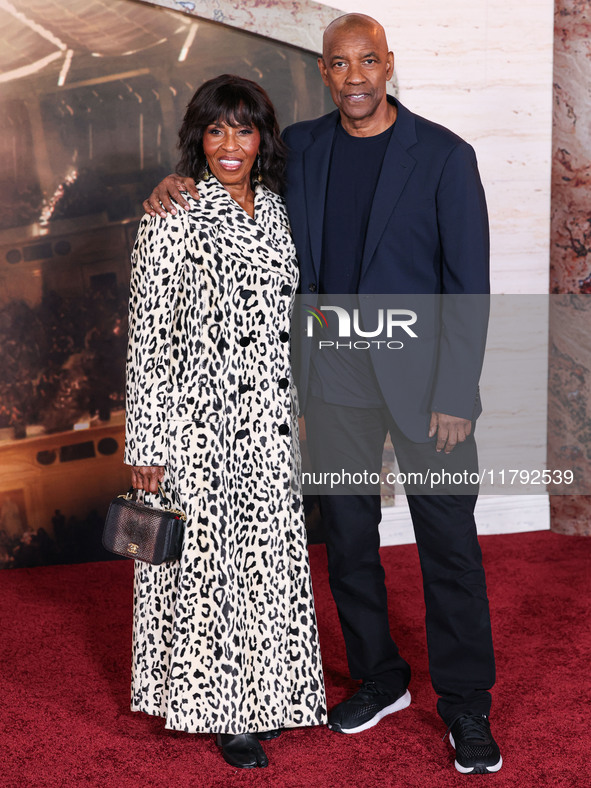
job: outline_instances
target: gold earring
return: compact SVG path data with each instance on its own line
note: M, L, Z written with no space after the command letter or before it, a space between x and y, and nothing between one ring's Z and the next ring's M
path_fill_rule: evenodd
M203 181L207 181L211 178L211 173L209 169L208 163L206 161L205 167L204 174L203 172L202 179Z
M264 182L263 181L263 177L261 169L261 160L260 153L257 158L257 171L258 169L257 181L260 183Z

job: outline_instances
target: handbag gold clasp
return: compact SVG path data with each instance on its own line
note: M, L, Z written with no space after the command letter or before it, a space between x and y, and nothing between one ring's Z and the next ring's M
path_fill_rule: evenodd
M137 554L139 549L139 545L134 543L129 543L127 547L127 552L133 555Z

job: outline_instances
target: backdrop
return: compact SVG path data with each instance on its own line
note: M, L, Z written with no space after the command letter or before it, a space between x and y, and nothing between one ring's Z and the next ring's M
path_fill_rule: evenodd
M333 106L318 77L315 54L226 26L131 0L95 4L74 0L65 3L17 0L0 4L0 506L0 564L2 568L109 558L100 545L102 522L109 499L129 486L129 472L121 463L124 438L124 374L129 258L141 212L141 203L161 177L175 169L177 132L188 100L203 81L226 71L257 80L270 93L282 125L321 114Z

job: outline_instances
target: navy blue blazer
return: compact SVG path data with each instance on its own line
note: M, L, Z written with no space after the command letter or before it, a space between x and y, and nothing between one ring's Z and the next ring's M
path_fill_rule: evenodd
M398 100L388 97L397 107L397 118L384 159L369 218L359 288L361 313L367 326L376 326L376 304L421 309L415 328L420 343L406 342L403 353L371 348L372 360L381 391L394 419L412 441L426 441L431 410L475 420L481 410L478 388L488 323L489 263L489 239L486 203L473 148L449 130L409 111ZM322 251L323 223L331 149L339 115L338 110L320 118L291 125L282 133L288 149L286 201L300 268L300 288L306 303L312 306L316 304ZM304 413L308 384L310 341L294 342L294 369ZM303 322L293 324L296 331L303 332ZM379 293L380 299L368 297Z

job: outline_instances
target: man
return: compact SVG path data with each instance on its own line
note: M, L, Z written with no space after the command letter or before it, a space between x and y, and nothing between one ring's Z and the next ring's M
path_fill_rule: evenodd
M283 132L289 151L286 199L300 266L303 294L345 293L364 298L369 294L482 294L488 292L488 222L473 148L449 131L411 113L385 93L394 65L382 26L366 15L346 14L327 26L319 70L338 110L324 117L293 125ZM313 464L321 466L348 457L349 467L379 471L385 435L390 431L401 470L454 467L477 468L473 424L480 411L477 384L479 369L459 385L448 385L454 374L454 352L444 347L435 373L424 374L425 389L419 398L400 397L405 381L396 377L396 365L377 364L375 357L322 356L305 345L299 363L298 384ZM438 712L448 727L460 773L498 772L503 762L488 721L495 670L486 587L473 513L477 495L408 495L423 575L430 670L438 701ZM360 691L331 710L328 727L340 733L354 733L371 727L384 717L410 705L410 666L400 655L389 631L384 573L379 558L380 496L364 494L321 496L321 513L326 528L330 581L343 630L351 676L362 681ZM169 195L185 206L179 186L196 195L193 181L169 176L143 205L148 213L174 211ZM482 348L485 340L479 324L473 338L462 332L464 342Z

